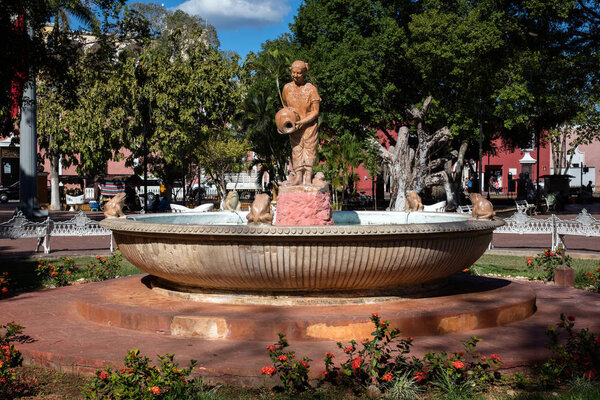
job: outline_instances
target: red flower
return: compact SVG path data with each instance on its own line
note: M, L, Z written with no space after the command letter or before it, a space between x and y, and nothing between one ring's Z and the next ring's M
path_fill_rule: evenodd
M487 359L487 357L486 356L482 356L481 359L482 361L486 361Z
M461 271L463 272L467 272L468 270L468 268L466 268Z
M500 357L496 354L492 354L491 357L491 359L498 361L500 361Z
M458 354L461 358L462 357L465 355L465 351L459 351Z
M587 370L584 375L585 377L586 378L591 380L594 379L595 375L595 371L593 369L591 370Z
M1 290L1 293L4 294L8 292L8 289L5 287L4 286Z
M275 372L276 371L274 367L272 366L266 366L262 368L260 372L269 376L273 375Z
M357 357L352 361L352 365L351 363L353 369L357 369L360 368L361 365L363 360L362 357Z
M99 379L104 380L108 378L109 376L107 372L105 371L101 371L98 375Z
M380 378L384 381L390 382L393 378L393 376L392 372L387 372L389 373L384 374L382 378Z
M334 354L333 354L329 352L327 352L325 356L330 358L334 358L335 357Z
M100 256L96 256L96 259L100 259L101 257Z
M106 258L102 258L102 261L105 262L108 260Z
M269 351L273 351L275 350L275 346L274 345L270 345L265 348Z
M321 373L325 376L326 376L330 373L328 371L324 371Z
M160 388L158 386L154 386L149 389L153 392L152 393L156 394L160 394L161 392Z
M528 264L532 264L533 260L532 262L532 258L527 258L527 262Z
M414 338L410 336L406 339L411 342L415 339Z
M421 382L425 377L425 373L423 371L419 371L414 374L414 378L417 382Z
M575 321L576 317L573 315L568 315L567 318L569 321Z
M378 313L373 313L371 317L374 318L379 318Z
M309 368L308 367L308 364L304 361L300 361L299 360L298 365L305 369Z
M66 274L68 275L72 272L69 271L67 271Z
M354 347L350 346L345 348L344 347L344 351L345 353L349 353L355 350Z
M456 369L460 369L464 368L465 365L464 364L462 361L456 360L458 361L454 361L453 365Z
M286 355L281 355L277 358L281 361L284 362L284 361L288 361L288 359Z

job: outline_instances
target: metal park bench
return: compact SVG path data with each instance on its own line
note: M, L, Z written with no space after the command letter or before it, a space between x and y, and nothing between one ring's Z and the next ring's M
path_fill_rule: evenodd
M18 209L10 220L0 224L0 238L18 239L25 238L37 238L38 240L35 251L39 252L39 247L43 244L45 254L50 253L50 236L110 236L110 250L113 251L113 239L111 231L100 226L98 222L90 219L80 210L75 217L66 221L53 221L49 218L41 222L33 222L28 220Z
M534 204L530 204L525 200L517 200L516 202L515 200L517 211L518 212L519 212L531 215L535 213L537 213L536 205Z
M472 214L472 205L463 205L461 206L459 205L456 210L459 213L468 214Z

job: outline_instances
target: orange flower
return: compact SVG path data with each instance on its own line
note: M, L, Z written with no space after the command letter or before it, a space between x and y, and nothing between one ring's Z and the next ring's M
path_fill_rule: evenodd
M273 351L275 350L275 346L274 345L270 345L265 348L269 351Z
M161 392L160 388L158 386L154 386L149 389L153 392L152 393L156 394L160 394Z
M300 361L299 360L298 365L305 369L308 368L308 364L304 361Z
M492 354L491 357L491 359L498 361L500 361L500 357L496 354Z
M108 260L106 258L102 258L102 261L105 262Z
M482 361L486 361L487 359L487 357L486 356L482 356L481 359Z
M456 360L458 361L454 361L453 365L456 369L460 369L464 368L465 365L464 364L462 361Z
M276 371L274 367L272 366L266 366L261 369L261 373L265 374L269 376L273 375L275 372Z
M414 374L414 378L417 382L421 382L424 379L425 375L423 371L419 371Z
M96 259L100 259L101 257L100 256L96 256Z
M334 358L335 357L334 354L333 354L329 352L327 352L325 356L330 358Z
M350 346L345 348L344 347L344 351L345 353L349 353L355 350L354 347Z
M351 363L353 369L357 369L360 368L361 365L363 360L362 357L357 357L352 361L352 365Z
M277 358L281 361L284 362L284 361L288 361L288 359L286 355L281 355Z
M9 290L5 287L4 287L0 290L2 294L6 294L8 291Z
M378 318L378 316L379 318L378 313L373 313L372 316L372 318Z
M321 373L325 376L326 376L330 373L328 371L324 371Z
M386 373L381 379L384 381L390 382L393 378L393 376L392 372L390 372Z
M109 376L107 372L105 371L101 371L98 375L99 379L104 380L108 378Z

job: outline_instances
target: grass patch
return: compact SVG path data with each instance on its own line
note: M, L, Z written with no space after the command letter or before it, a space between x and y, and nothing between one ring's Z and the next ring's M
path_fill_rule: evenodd
M510 277L522 277L534 280L538 273L530 269L527 264L527 257L523 256L515 256L493 255L485 254L470 268L471 272L477 275L496 275ZM572 258L572 267L575 271L575 286L578 288L586 288L589 284L584 277L587 272L592 271L600 266L600 261L591 259L582 259Z
M0 268L0 273L8 272L11 281L16 289L21 290L34 290L43 288L45 283L37 274L36 270L41 261L47 261L53 263L62 263L60 258L42 258L38 259L13 259L3 260L2 265ZM96 261L96 256L79 256L75 257L71 257L79 268L79 272L73 273L73 279L75 280L86 277L84 270L89 265ZM125 259L123 259L119 276L127 276L144 273Z

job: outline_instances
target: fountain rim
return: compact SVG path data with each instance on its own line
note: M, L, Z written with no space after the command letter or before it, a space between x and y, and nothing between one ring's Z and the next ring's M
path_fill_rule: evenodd
M487 230L493 230L505 224L502 219L483 220L469 219L465 216L465 220L438 222L433 222L398 224L348 225L309 226L278 226L263 224L220 225L216 224L208 225L168 223L152 223L125 218L107 218L99 222L101 226L113 231L146 234L204 235L223 236L244 236L248 235L257 236L291 236L295 237L318 236L376 235L387 235L437 234L479 232ZM453 213L442 213L447 214L457 215ZM151 216L141 218L153 218Z

